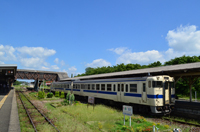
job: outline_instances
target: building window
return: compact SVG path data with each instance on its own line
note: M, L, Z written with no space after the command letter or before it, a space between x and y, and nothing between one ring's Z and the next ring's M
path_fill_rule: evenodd
M130 92L137 92L137 84L130 84Z
M95 90L95 84L92 84L92 90Z
M100 90L100 85L98 84L96 84L96 90Z
M107 91L111 91L111 84L107 84Z
M128 84L126 84L126 92L128 92Z
M101 90L104 91L105 91L105 84L101 84Z

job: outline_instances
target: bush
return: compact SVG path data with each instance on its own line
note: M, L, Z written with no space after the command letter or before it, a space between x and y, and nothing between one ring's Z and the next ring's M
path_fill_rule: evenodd
M71 97L70 99L73 103L75 99L75 98L74 94L71 94Z
M66 97L67 101L68 99L69 101L70 95L71 94L69 90Z
M39 91L38 94L38 98L45 98L45 92Z
M61 92L60 98L65 98L64 92Z
M50 91L47 95L47 98L52 98L53 97L53 93L51 92Z
M60 95L59 96L59 91L55 91L55 97L59 97Z

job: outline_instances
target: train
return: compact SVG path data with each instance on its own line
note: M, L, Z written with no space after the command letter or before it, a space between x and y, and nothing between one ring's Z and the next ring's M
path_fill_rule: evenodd
M61 82L53 82L50 87L51 91L55 92L56 91L62 91L66 93L69 91L73 93L75 96L80 97L86 98L91 97L95 97L95 100L102 101L112 104L121 105L127 104L133 107L133 112L140 112L145 113L150 112L156 114L168 114L174 109L175 101L175 89L174 78L167 75L160 75L158 76L133 77L129 78L120 78L100 79L80 80L76 80Z

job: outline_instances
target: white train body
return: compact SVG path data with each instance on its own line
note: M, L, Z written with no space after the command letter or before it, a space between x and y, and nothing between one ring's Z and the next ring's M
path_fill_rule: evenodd
M128 78L107 79L91 80L75 81L69 82L71 81L63 82L56 82L52 83L51 87L51 91L63 91L66 93L69 91L73 92L75 95L84 96L86 97L91 96L97 98L118 102L129 104L137 104L143 106L148 106L150 109L152 113L165 113L170 112L171 108L171 106L173 106L175 102L175 94L174 81L173 77L167 76L168 75L163 75L161 76L150 76L146 77Z

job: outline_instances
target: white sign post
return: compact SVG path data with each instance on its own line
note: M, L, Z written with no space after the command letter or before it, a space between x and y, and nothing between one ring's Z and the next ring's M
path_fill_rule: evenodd
M94 97L88 96L88 102L87 106L88 108L88 104L93 104L93 110L94 112L94 108L95 98Z
M132 111L132 106L129 106L123 105L123 109L124 119L124 126L125 124L125 115L129 116L130 118L130 127L131 125L131 117L133 113L132 114L133 109Z

